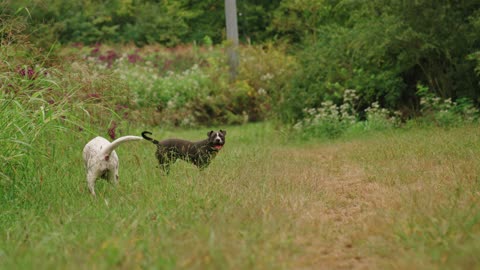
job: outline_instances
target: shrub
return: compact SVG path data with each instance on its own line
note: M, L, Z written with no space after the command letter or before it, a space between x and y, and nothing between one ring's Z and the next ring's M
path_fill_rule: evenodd
M192 103L200 101L199 97L216 96L222 87L218 77L212 77L207 69L214 68L211 60L205 54L197 54L195 47L182 47L169 49L158 47L146 47L142 49L136 48L131 49L125 48L114 50L117 56L111 64L103 62L98 56L90 57L91 63L97 63L97 69L108 69L122 82L126 84L126 88L133 96L132 100L135 107L148 114L143 120L153 124L166 123L177 126L194 126L199 124L192 109ZM99 49L101 55L110 49L103 47ZM131 52L121 52L126 49Z
M362 112L357 110L358 102L360 99L355 90L346 89L343 94L343 101L340 106L330 101L322 102L321 106L317 108L304 109L304 117L294 125L294 129L304 138L309 138L316 137L332 139L340 137L348 131L360 128L360 132L371 131L377 131L400 127L400 116L399 112L393 112L385 108L381 108L378 102L374 102ZM365 115L365 120L361 122L359 116L362 113Z
M401 116L399 111L393 112L385 108L381 108L378 102L373 102L369 107L365 109L365 113L366 117L365 121L363 122L363 126L365 130L384 130L399 127L401 123Z
M294 58L288 56L282 48L275 48L269 44L264 46L241 46L240 51L240 58L239 73L236 81L229 83L224 53L218 53L208 60L208 65L204 67L205 71L210 77L213 83L211 84L215 91L210 91L210 96L200 96L190 104L198 123L208 123L214 120L218 123L239 124L247 122L255 122L264 120L277 113L280 108L278 104L283 97L283 92L287 87L296 65Z
M111 48L105 45L97 45L89 49L81 48L76 50L71 48L64 54L83 54L88 60L88 64L99 74L110 74L119 80L113 84L125 83L129 92L133 95L132 101L135 107L148 114L150 124L167 123L177 126L188 126L222 124L236 124L259 121L266 119L278 110L278 101L283 98L282 92L287 86L296 62L282 50L271 46L241 46L241 62L238 79L230 83L223 47L214 47L180 46L173 48L150 46L142 48L130 47Z
M166 109L178 109L183 107L190 101L199 95L204 95L208 94L209 77L195 65L185 71L177 73L173 72L169 72L164 76L160 76L151 65L147 64L146 66L126 67L117 67L116 71L122 79L126 81L129 87L136 95L136 102L141 107L154 105L160 112Z
M280 113L284 108L280 105L285 98L284 92L290 87L290 82L298 65L294 57L286 53L286 49L281 46L275 46L272 44L266 44L263 46L245 46L241 47L239 80L248 84L252 89L248 93L252 101L251 105L255 107L254 112L248 113L249 110L246 110L250 120L255 121L260 121L271 115Z
M197 122L201 124L219 125L222 124L241 124L249 122L258 121L265 117L265 110L262 106L268 97L261 93L257 93L255 89L245 81L236 81L225 86L226 87L216 94L205 96L198 96L197 99L191 102L190 106Z
M355 102L359 99L354 90L345 90L343 97L344 102L340 106L335 104L331 101L322 102L320 107L316 108L304 109L305 117L294 125L294 129L302 133L303 137L323 137L332 139L340 137L349 127L356 123L358 115L355 109Z
M421 122L430 122L443 127L457 126L466 123L470 123L475 121L478 119L479 111L470 99L466 98L461 98L453 102L451 98L443 99L430 92L429 88L421 84L417 84L417 93L420 98L420 104L422 115Z
M416 104L415 85L419 82L425 82L433 93L443 98L453 98L468 97L478 102L478 68L478 46L479 38L476 34L480 28L480 14L476 1L464 1L453 5L448 3L433 5L431 0L422 0L407 4L402 1L324 1L313 4L309 1L282 0L279 11L286 11L274 20L281 23L278 30L293 37L311 32L303 38L304 49L297 54L301 65L292 82L292 87L287 90L282 119L287 122L296 121L302 117L302 108L318 107L324 101L331 100L336 103L340 102L343 89L355 88L362 97L362 108L377 100L385 109L412 108ZM453 32L446 30L453 24L460 30ZM301 21L309 22L301 25Z

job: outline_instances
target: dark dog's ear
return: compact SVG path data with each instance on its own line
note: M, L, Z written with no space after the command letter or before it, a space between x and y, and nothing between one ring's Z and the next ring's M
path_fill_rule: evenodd
M211 130L213 131L209 131L207 134L208 137L212 136L210 135L215 131Z
M227 134L226 130L220 130L220 134L221 133L225 136Z

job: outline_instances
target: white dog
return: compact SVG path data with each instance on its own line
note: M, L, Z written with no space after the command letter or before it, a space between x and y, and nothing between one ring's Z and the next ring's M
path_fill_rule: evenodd
M87 174L87 181L90 192L95 196L94 186L96 179L100 177L108 180L118 185L118 179L119 159L114 149L124 142L136 140L143 140L143 138L138 136L124 136L117 139L110 143L108 140L102 137L98 136L87 143L83 150L83 157Z

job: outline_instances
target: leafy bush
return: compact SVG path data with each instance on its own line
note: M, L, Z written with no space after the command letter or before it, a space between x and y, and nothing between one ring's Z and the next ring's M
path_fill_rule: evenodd
M382 131L394 128L399 128L403 125L401 120L402 116L400 112L387 109L380 106L379 102L374 102L362 111L358 110L358 100L360 99L355 90L344 90L343 101L340 106L329 100L321 103L320 107L307 109L303 109L304 117L293 126L296 135L300 134L302 138L323 138L334 139L340 137L347 132L357 132ZM480 111L474 106L471 100L464 98L459 99L455 102L450 99L442 99L431 93L427 87L419 84L417 93L420 98L422 116L410 121L424 125L429 125L434 124L441 127L447 127L458 126L470 123L477 122ZM359 115L365 115L362 121Z
M120 81L113 84L125 83L128 91L133 95L131 107L142 110L148 116L142 119L153 124L166 123L177 126L188 126L222 124L238 124L265 120L278 110L278 101L283 98L282 92L287 86L296 62L281 49L270 46L241 46L241 58L239 74L236 81L230 82L223 47L180 46L173 48L167 48L156 46L147 46L142 48L130 47L112 47L98 44L93 47L79 47L66 49L63 54L70 55L83 55L88 61L88 65L99 74L110 74Z
M479 111L470 99L466 98L461 98L456 101L452 101L451 98L443 99L430 92L429 88L423 85L419 84L417 86L418 90L417 91L420 101L421 110L423 119L420 121L426 122L430 122L443 127L457 126L466 123L470 123L475 121L478 119Z
M305 116L302 120L297 122L294 126L294 130L300 133L303 138L313 138L311 137L334 139L340 137L348 131L360 128L360 132L391 129L400 126L400 116L398 112L393 112L385 108L381 108L378 102L374 102L362 112L357 109L359 98L355 90L348 89L344 91L342 104L338 105L330 101L322 102L321 106L317 108L304 109ZM361 121L359 115L362 113L365 115L365 120Z
M401 123L401 114L397 111L393 112L385 108L381 108L378 102L373 102L369 107L365 109L365 113L366 117L365 121L362 123L365 130L385 130L397 127L399 127Z
M303 40L305 47L298 55L301 65L287 93L282 119L286 122L296 121L302 117L302 108L318 107L323 101L330 100L339 103L344 89L354 88L362 98L360 107L364 108L376 100L387 109L409 108L416 107L418 100L415 90L417 82L423 82L439 97L457 99L462 97L471 98L478 104L478 78L475 74L475 62L469 60L476 60L477 45L480 40L478 35L480 16L479 7L477 1L467 1L453 4L449 3L437 4L430 0L423 0L410 4L400 1L323 1L321 6L301 5L312 1L283 1L281 7L296 5L294 9L286 9L290 15L282 26L294 28L287 31L302 34L310 32ZM296 23L314 16L306 27ZM321 10L312 15L309 8ZM453 24L458 31L449 31Z
M475 61L476 63L475 71L478 77L479 75L480 77L480 51L478 51L473 53L469 55L468 55L467 59L470 60ZM480 28L480 17L479 19L479 30Z
M136 93L136 103L141 107L154 106L160 111L167 109L178 109L183 107L198 95L204 95L208 94L208 85L210 81L207 75L195 65L185 71L177 73L173 72L169 72L164 76L160 76L150 64L145 65L147 66L126 67L117 66L115 71L119 73L120 78L126 80L130 89Z
M290 82L294 74L294 71L298 68L298 64L295 58L286 52L287 49L281 46L268 43L261 46L245 46L241 48L240 63L240 70L238 79L247 83L252 88L249 94L251 98L257 104L258 112L249 113L249 119L256 121L262 120L266 117L280 112L284 109L279 105L285 98L284 92L290 87Z
M348 126L352 123L341 117L342 113L339 113L339 107L330 101L326 101L321 104L321 107L304 110L307 116L301 121L297 123L293 128L302 132L304 136L311 137L318 137L337 138L342 135Z
M166 45L174 45L179 43L187 34L189 27L185 22L195 14L182 6L184 5L178 1L162 1L158 2L146 1L111 1L107 2L75 1L58 1L54 0L34 1L21 1L8 1L7 12L12 13L19 8L25 8L28 12L17 14L27 17L31 21L32 35L40 43L51 43L57 40L63 43L81 42L87 44L105 41L116 42L134 42L141 45L160 42Z
M378 101L390 108L397 106L401 92L405 87L400 71L396 68L396 62L381 59L383 55L388 54L389 47L377 37L383 37L387 34L395 35L396 29L387 31L375 23L361 30L335 26L328 26L319 31L323 38L314 43L307 45L304 51L299 54L300 68L294 77L291 89L287 93L287 98L284 105L286 114L282 116L284 120L291 121L287 118L298 119L301 115L299 109L303 107L315 107L327 100L331 100L337 103L340 102L344 89L356 89L358 94L362 97L360 107L365 107L373 102ZM359 30L363 33L369 33L370 37L359 37ZM383 22L388 25L392 25L391 22Z
M229 81L224 53L217 53L208 59L205 71L212 80L209 96L201 96L191 103L196 118L199 123L207 123L206 119L217 121L217 123L240 124L240 123L261 121L274 116L280 108L278 104L283 98L283 92L288 86L296 65L295 59L287 54L283 48L276 48L270 45L262 46L241 46L240 51L240 61L238 78L233 83Z
M304 109L305 117L294 125L294 129L300 132L305 137L324 137L332 139L340 137L348 128L357 122L358 115L355 109L355 102L359 99L354 90L346 90L343 97L344 101L342 105L337 105L330 101L322 102L320 107L316 108Z

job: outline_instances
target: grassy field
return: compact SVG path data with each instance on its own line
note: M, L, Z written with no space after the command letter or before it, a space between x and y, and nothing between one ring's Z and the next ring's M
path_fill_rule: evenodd
M445 130L436 128L403 130L329 142L299 142L288 140L268 124L252 124L244 126L227 127L227 144L208 169L201 171L184 162L177 162L168 177L161 174L154 156L155 146L146 141L124 144L117 151L120 158L120 185L116 187L105 181L97 181L97 199L88 194L81 154L83 145L94 136L85 132L59 132L48 142L48 158L39 160L43 168L35 179L26 179L18 184L14 200L0 206L0 269L313 269L472 269L480 267L480 138L478 125ZM172 131L152 130L156 139L174 136L192 139L204 139L208 129ZM129 130L129 134L138 134L143 130Z

